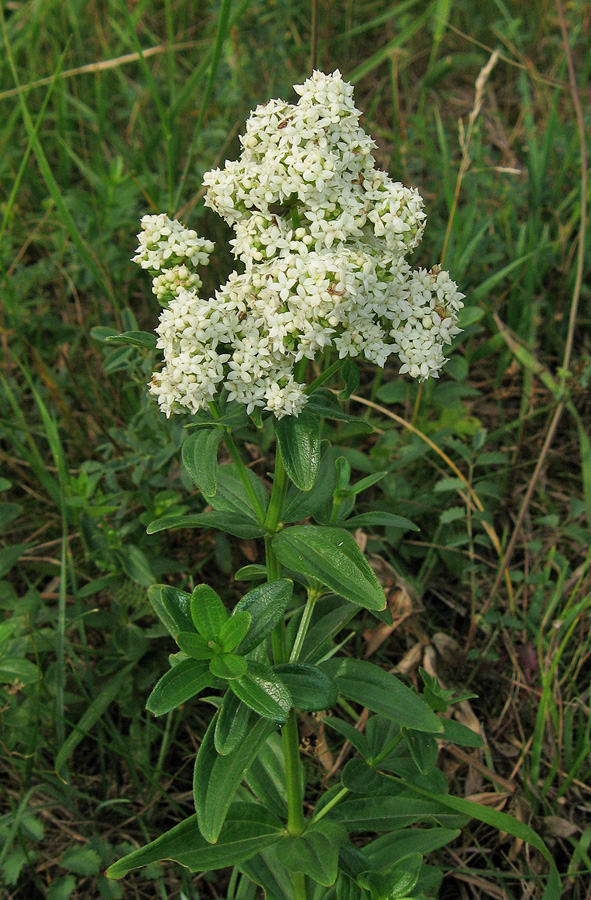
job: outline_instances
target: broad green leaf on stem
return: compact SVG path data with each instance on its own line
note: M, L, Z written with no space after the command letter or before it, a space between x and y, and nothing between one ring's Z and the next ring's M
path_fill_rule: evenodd
M247 671L248 665L246 659L231 653L221 653L215 655L210 661L210 671L214 677L223 679L232 680L244 676Z
M298 490L292 485L288 491L285 507L282 516L282 522L287 523L299 521L316 514L332 497L336 482L335 459L335 450L329 446L322 455L320 462L318 474L313 492L303 492Z
M319 422L317 418L304 410L297 416L286 416L276 421L275 426L275 431L279 448L288 477L301 491L307 492L311 490L316 480L318 474L320 461L320 433Z
M364 528L365 527L380 526L401 528L405 530L420 531L419 527L406 518L392 513L379 511L373 511L353 516L349 518L342 523L344 527Z
M306 874L318 883L328 886L333 885L337 877L339 848L346 840L346 830L335 823L324 820L318 823L311 823L303 834L297 837L287 836L272 849L280 864L292 872Z
M175 640L180 632L190 632L195 630L190 613L190 605L191 595L176 588L166 585L152 585L148 591L148 596L156 613L171 635Z
M216 650L212 648L207 640L200 634L193 632L179 632L176 639L178 645L181 650L193 659L198 660L210 660L216 655Z
M385 871L369 871L358 876L359 884L369 890L372 900L400 900L407 897L414 888L418 880L422 864L422 856L418 853L413 853L399 859Z
M404 780L408 784L415 784L424 788L434 794L441 795L448 793L449 789L449 785L447 780L441 769L435 767L427 774L421 773L414 760L408 757L396 757L392 756L381 763L379 767L382 770L393 773Z
M27 659L20 657L5 657L0 660L0 683L11 683L17 681L24 685L34 683L39 679L39 672L36 665Z
M421 697L391 674L368 662L345 658L343 659L332 659L322 663L320 667L335 680L339 690L346 699L356 702L400 725L408 728L437 734L443 731L442 724Z
M243 740L233 751L225 755L219 755L215 748L215 733L219 712L211 722L200 746L195 763L193 784L195 808L200 832L208 842L217 842L233 798L247 770L261 747L275 728L274 723L251 715Z
M330 810L322 821L328 820L341 822L350 832L363 832L367 831L380 832L402 828L418 821L434 819L440 824L450 827L463 827L466 822L466 816L452 811L439 802L416 797L407 791L393 796L377 796L349 799L345 800Z
M431 735L423 732L413 731L408 731L404 729L404 738L410 750L412 758L414 762L421 774L427 775L435 769L438 755L438 747L436 739Z
M281 839L283 828L282 822L258 804L250 803L235 803L230 809L216 844L212 845L199 833L196 814L190 817L149 844L131 853L114 863L107 871L107 877L115 879L123 877L132 869L163 860L173 860L193 871L210 871L238 864Z
M224 696L217 720L214 735L215 750L221 755L226 755L232 752L243 739L252 714L250 708L245 704L231 691L227 690Z
M141 331L131 331L107 336L103 339L108 343L119 344L124 344L145 349L152 350L156 348L157 339L155 334Z
M460 746L471 747L475 748L484 746L484 741L482 737L470 728L453 719L445 718L441 718L440 720L444 730L441 739Z
M256 587L245 594L235 607L233 618L239 614L246 612L251 616L251 626L248 632L238 647L239 652L243 655L247 654L262 642L275 628L282 619L293 592L293 581L286 579L280 579Z
M217 466L217 490L215 495L207 498L209 503L216 510L226 512L256 520L256 516L246 489L236 468L232 463ZM269 500L269 495L261 481L250 469L246 469L246 477L262 509L266 510Z
M279 723L284 723L292 704L291 697L288 690L282 680L269 668L259 663L249 662L247 672L243 677L232 680L229 685L235 694L252 709L260 715Z
M430 802L435 799L439 805L468 818L473 818L511 835L529 844L538 850L550 865L550 872L542 900L559 900L561 893L560 877L556 868L553 857L543 841L531 828L511 816L486 806L458 797L436 795L418 786L408 784L408 790L421 798L425 798ZM440 816L436 816L437 820L441 821Z
M274 535L272 541L274 551L282 564L308 577L315 578L334 592L357 605L373 610L383 610L386 605L383 589L363 554L349 533L339 528L312 526L294 526Z
M26 549L30 546L26 544L19 544L17 545L13 545L0 550L0 578L3 578L13 567L18 561Z
M263 888L266 898L274 900L293 900L294 894L294 886L290 875L285 868L277 863L277 859L272 852L272 848L258 853L239 865L240 870L244 873L254 882Z
M461 833L459 829L453 829L436 826L428 828L414 828L402 829L380 837L365 846L364 851L370 862L372 868L378 869L387 867L394 858L399 858L409 853L416 852L426 855L446 845L456 839Z
M245 637L250 627L252 619L250 613L244 610L236 612L222 625L219 634L219 642L224 652L231 652L238 646Z
M155 715L159 717L185 702L213 683L214 679L210 672L208 661L200 661L192 659L187 659L179 662L158 681L147 701L146 708Z
M147 529L147 534L154 534L166 530L178 528L215 528L237 537L248 539L262 537L266 532L252 517L226 511L213 510L202 513L178 516L166 516L151 522Z
M360 379L359 369L353 360L347 356L340 371L343 380L345 384L345 388L340 393L338 398L342 401L347 400L357 389L359 385Z
M327 725L339 733L360 753L362 757L367 758L371 755L369 744L365 735L351 724L334 716L328 716L323 719L324 725Z
M208 499L216 494L217 488L217 459L218 447L224 436L224 429L215 428L211 429L200 429L188 436L183 443L182 452L183 463L191 479Z
M259 751L245 776L245 781L254 794L262 803L270 811L282 817L287 817L288 805L285 766L282 740L279 734L272 733Z
M191 616L196 629L207 641L213 641L217 642L220 631L228 618L228 614L218 594L209 586L205 584L200 584L194 590L191 596Z
M362 759L352 758L346 763L341 775L341 784L354 794L368 794L374 796L387 796L399 793L400 789L394 779L383 775Z
M299 663L287 663L274 666L273 671L279 675L291 694L293 706L304 711L317 711L327 709L333 706L338 700L338 692L335 682L324 672L316 666Z
M72 730L58 751L55 761L55 770L58 775L77 746L99 720L120 692L123 685L128 678L133 666L128 665L116 674L107 684L103 686L99 694L86 710L77 724Z

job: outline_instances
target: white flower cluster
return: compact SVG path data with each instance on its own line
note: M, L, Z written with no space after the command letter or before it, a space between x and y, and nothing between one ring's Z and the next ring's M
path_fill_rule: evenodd
M164 412L196 412L224 386L230 398L244 403L249 411L261 406L279 417L298 414L306 402L305 385L294 380L293 367L302 358L312 359L325 347L334 347L340 357L360 356L381 366L395 352L402 363L401 371L421 380L438 374L445 361L442 349L459 330L457 323L463 297L446 271L412 269L406 258L421 240L426 218L418 190L405 187L375 167L374 142L360 126L352 88L337 71L330 75L317 72L296 90L300 98L295 106L276 99L257 108L248 119L240 158L205 174L206 203L234 228L233 252L244 266L206 301L197 295L201 284L192 267L206 261L214 246L165 216L145 216L136 262L154 273L154 293L168 307L163 311L157 331L165 367L153 377L151 388Z

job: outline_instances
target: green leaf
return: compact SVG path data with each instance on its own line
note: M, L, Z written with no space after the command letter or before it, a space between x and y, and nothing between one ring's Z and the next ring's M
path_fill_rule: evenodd
M440 738L454 744L467 747L483 747L485 742L482 737L470 728L453 719L441 718L440 720L444 730Z
M369 890L372 900L399 900L408 896L415 886L418 880L422 864L422 856L418 853L413 853L399 859L385 871L379 872L371 871L358 875L358 883Z
M216 844L212 845L199 833L196 815L190 817L149 844L120 859L107 870L107 877L116 879L123 877L132 869L159 861L172 859L193 871L209 871L241 863L259 851L281 839L283 828L282 822L256 803L235 803L230 809Z
M337 878L339 849L346 839L346 830L334 823L323 821L309 825L305 832L298 837L288 836L272 849L280 864L292 872L306 874L318 883L328 886L333 885Z
M348 722L333 716L328 716L323 719L323 723L334 729L340 734L366 759L371 755L369 744L365 735Z
M107 343L120 344L124 344L151 350L156 348L157 339L155 334L139 331L130 331L119 334L105 336L103 340Z
M438 747L436 739L429 734L412 731L408 731L404 729L404 738L410 750L413 759L418 769L423 775L427 775L435 769L438 755Z
M63 855L59 863L64 868L83 876L90 876L98 874L101 868L101 858L97 851L89 847L82 846L69 849Z
M313 663L322 658L326 652L327 641L335 637L340 630L358 613L358 607L339 597L331 596L320 598L316 603L311 624L305 639L300 656L300 661Z
M392 756L380 763L380 769L385 771L394 773L401 778L408 784L415 784L428 790L435 794L440 795L446 794L449 790L449 785L445 776L441 770L435 767L427 774L421 773L413 758L406 757L396 757Z
M282 516L282 522L287 523L298 521L314 515L331 499L336 483L335 458L335 450L324 442L327 447L321 458L317 478L312 492L304 492L297 490L291 484L287 495L285 507Z
M209 665L212 675L217 678L232 680L238 678L243 677L247 671L248 665L247 660L241 657L231 653L221 653L214 656L211 660Z
M36 665L27 659L19 657L5 657L0 662L0 683L8 683L19 682L24 685L38 682L39 673Z
M19 544L17 545L13 545L0 550L0 578L3 578L19 560L25 549L27 549L29 545L25 544Z
M437 826L428 828L414 828L402 829L390 834L381 836L364 847L364 852L368 858L372 868L377 869L384 868L391 864L392 859L399 858L409 853L418 852L424 855L432 852L455 840L461 833L459 829L452 829Z
M277 860L270 848L259 853L240 864L239 868L256 884L260 885L264 889L266 900L293 900L294 887L291 877L285 868L277 864Z
M275 535L272 540L274 551L282 564L308 577L315 578L341 596L359 606L374 610L383 610L386 605L384 593L378 580L361 551L350 534L339 528L312 526L293 526Z
M235 608L233 618L239 614L246 612L251 616L251 628L237 649L243 656L250 652L264 640L275 628L277 624L281 621L292 595L293 589L293 582L287 579L280 579L253 588L239 601Z
M154 534L163 531L178 528L215 528L237 537L248 539L262 537L266 531L252 517L224 511L212 510L202 513L178 516L165 516L150 523L147 529L147 534Z
M297 416L286 416L276 421L275 430L280 453L289 479L302 491L307 492L311 490L316 480L318 474L320 461L320 431L318 419L305 410Z
M225 464L217 467L217 490L214 496L208 496L208 501L213 509L256 520L256 517L251 502L239 472L233 464ZM246 477L262 509L266 510L270 497L261 481L250 469L245 469Z
M193 786L195 807L200 832L207 841L216 842L219 836L232 800L247 770L261 747L275 727L272 722L251 715L245 736L240 744L230 754L220 755L215 750L215 733L219 713L216 713L207 730L199 749L195 763Z
M228 618L228 614L218 594L209 586L205 584L200 584L194 590L191 596L191 616L196 629L206 640L218 642L220 630Z
M250 627L252 619L251 614L245 610L239 611L235 610L233 615L226 621L220 630L219 635L219 642L224 652L230 652L238 646L245 637Z
M221 755L228 755L242 741L251 717L251 709L245 704L231 691L227 690L224 696L215 727L214 742L216 751Z
M392 513L379 511L372 511L350 517L342 523L344 527L368 527L381 526L401 528L405 530L420 531L419 527L406 518Z
M354 361L349 357L346 357L340 372L346 387L340 393L338 398L342 401L347 400L355 391L358 388L360 380L360 376L358 368Z
M216 650L212 648L208 642L202 635L191 632L180 632L176 638L179 649L195 660L211 660L216 654Z
M298 663L288 663L274 666L273 671L279 675L291 694L293 706L299 709L307 711L316 711L328 709L338 701L338 690L333 680L324 672L315 666Z
M419 695L405 685L394 676L368 662L344 658L329 660L321 664L321 668L334 679L341 694L347 699L358 703L402 726L420 731L439 733L443 731L443 725Z
M341 776L342 785L353 793L387 796L393 793L395 781L383 775L362 759L355 758L349 760L344 767Z
M272 670L262 664L250 661L248 665L248 670L243 677L232 680L229 686L237 696L259 715L277 722L284 723L292 704L290 694L283 682Z
M209 670L209 662L187 659L178 663L163 676L156 684L146 703L146 708L155 715L159 717L185 702L213 683L213 679Z
M190 605L191 595L168 585L152 585L148 591L148 596L156 613L171 635L175 640L180 632L192 632L194 628L190 613Z
M362 418L345 413L340 407L338 400L330 391L324 388L320 388L310 395L306 407L307 411L319 416L354 423L358 426L360 432L369 433L373 432L373 426Z
M217 459L218 447L224 436L224 431L218 427L213 429L200 429L188 436L183 443L182 452L183 463L191 479L207 498L213 497L217 490Z
M282 740L279 734L272 733L259 751L245 776L245 781L254 794L263 804L270 811L282 817L287 817L288 803L284 757Z
M104 714L110 704L120 692L123 685L128 678L133 666L129 664L122 669L103 687L96 698L85 711L77 724L72 730L60 748L55 759L54 770L59 774L61 770L77 746Z
M441 803L413 796L408 790L403 790L392 796L374 796L344 800L327 813L325 818L342 823L351 832L362 832L366 831L381 832L402 828L420 820L435 819L438 823L452 827L462 827L466 821L465 815L459 815L449 810Z

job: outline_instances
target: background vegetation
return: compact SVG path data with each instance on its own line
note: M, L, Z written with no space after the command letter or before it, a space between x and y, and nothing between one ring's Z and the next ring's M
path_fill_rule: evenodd
M152 361L140 352L103 343L115 330L153 329L158 312L146 278L130 261L142 213L166 210L217 242L206 289L224 281L232 264L225 225L200 205L202 173L234 154L248 110L271 97L293 98L291 86L310 74L311 15L308 2L145 0L11 0L3 5L0 65L0 396L0 529L0 888L5 899L230 897L224 877L191 878L176 866L154 866L115 884L101 874L117 856L179 821L191 808L191 762L212 708L199 703L155 721L143 707L171 648L150 607L146 588L156 581L191 587L203 579L232 597L240 590L230 573L259 557L256 544L194 531L145 535L145 525L160 514L202 509L203 503L179 465L184 422L165 420L145 394ZM583 0L565 3L567 46L555 0L455 0L321 0L318 11L318 63L326 72L338 67L356 86L356 100L379 147L379 164L424 194L430 221L416 263L442 259L467 296L463 325L444 378L423 387L365 365L350 410L376 426L372 436L348 424L332 434L358 477L387 470L367 508L397 511L419 524L419 534L367 533L367 543L395 614L394 631L370 630L370 620L343 634L351 653L370 655L414 681L419 663L451 685L479 693L462 715L488 738L485 751L441 750L441 763L456 792L513 813L534 826L554 850L564 881L564 897L587 898L591 872L590 563L591 480L589 286L583 282L585 211L588 197L581 132L589 129L591 9ZM486 826L476 824L437 857L446 872L441 897L538 897L544 862ZM311 716L304 731L309 781L320 784L340 761L341 744ZM253 467L265 473L266 435L250 435ZM579 90L570 82L568 44Z

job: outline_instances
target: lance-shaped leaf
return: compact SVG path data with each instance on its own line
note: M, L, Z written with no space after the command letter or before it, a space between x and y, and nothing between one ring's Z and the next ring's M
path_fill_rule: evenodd
M155 585L149 588L148 595L156 613L169 632L175 640L180 632L189 632L194 631L194 626L190 612L191 595L173 587L165 585Z
M240 699L261 716L282 723L286 721L287 715L292 705L291 696L287 688L279 676L266 666L249 660L247 674L231 681L229 686Z
M223 511L249 518L256 518L249 495L242 481L241 475L233 464L218 465L217 472L217 490L214 496L207 497L210 503L216 510ZM269 495L261 481L250 469L246 469L246 477L254 494L263 510L267 508L269 500Z
M186 701L213 683L214 679L210 672L208 662L188 659L178 663L159 680L150 695L146 704L146 708L157 716L163 715Z
M394 676L368 662L345 658L328 660L319 666L334 679L341 694L347 699L359 703L398 724L408 728L431 733L439 733L443 731L441 722L419 695L405 685Z
M231 691L227 690L224 697L217 720L214 736L215 748L219 754L226 755L232 752L236 746L242 742L252 713L249 707L245 704Z
M342 823L351 832L362 832L369 831L380 832L398 829L422 820L434 820L449 827L464 827L467 818L445 807L442 803L413 796L410 792L402 790L398 794L391 796L376 796L348 799L337 805L324 818Z
M206 640L217 642L220 631L228 618L228 614L219 596L212 588L205 584L200 584L195 588L191 597L191 615L196 629Z
M386 603L383 590L376 576L352 536L343 529L330 527L308 526L293 526L273 536L273 549L282 564L308 577L313 578L330 588L333 592L358 605L373 610L384 610Z
M251 617L251 627L238 648L239 652L244 655L250 652L264 640L271 633L282 618L293 593L293 582L287 579L281 579L255 587L240 600L235 609L233 618L243 612L247 612Z
M255 795L263 804L270 811L282 817L287 817L288 805L285 765L282 740L279 734L272 733L259 751L245 776L246 783Z
M246 611L236 611L222 626L219 633L219 642L224 652L231 652L237 647L247 634L251 624L251 614Z
M288 477L301 490L306 492L311 490L317 478L320 460L320 432L318 418L303 410L298 416L286 416L276 421L275 428L279 448Z
M182 457L183 463L191 479L206 497L213 497L217 490L217 455L219 445L224 436L224 431L218 427L211 429L199 429L185 439L182 449Z
M293 706L299 709L307 711L317 711L327 709L334 705L338 699L338 690L334 681L324 672L315 666L298 663L289 663L274 666L273 671L279 675L291 694Z
M317 513L332 497L336 482L335 461L335 450L325 442L328 446L321 458L317 478L312 492L303 492L296 489L292 484L289 488L282 517L283 522L289 523L302 520Z
M262 887L266 897L275 900L293 900L294 887L291 875L283 866L278 865L276 857L272 854L272 848L262 850L262 851L240 864L239 868L254 882Z
M326 820L311 824L302 835L296 837L288 836L274 848L274 853L281 864L291 872L308 874L315 882L328 886L333 885L337 877L339 848L346 840L346 829Z
M114 879L122 878L132 869L163 860L173 860L193 871L209 871L234 865L242 862L282 838L283 828L281 821L258 804L252 803L235 803L230 809L224 826L215 845L210 844L199 832L196 814L190 817L146 846L134 851L116 862L107 871L108 877Z
M156 334L138 331L130 331L122 333L108 336L104 338L105 342L116 344L125 344L149 350L155 349L157 340Z
M195 660L208 660L212 659L216 651L210 645L203 636L194 632L180 632L177 637L177 643L181 651L182 651Z
M231 803L244 775L261 747L275 728L274 724L267 719L258 719L252 715L242 742L230 753L222 756L217 753L215 747L215 732L219 713L216 713L201 743L195 763L193 784L195 808L201 834L209 842L217 841Z
M226 511L211 510L203 513L188 515L163 517L152 522L147 529L147 534L154 534L166 530L178 528L215 528L219 530L241 538L249 539L261 537L265 534L265 530L252 517Z
M232 680L244 676L247 671L248 665L247 660L242 657L229 653L222 653L214 655L210 662L210 670L213 676L217 678Z

